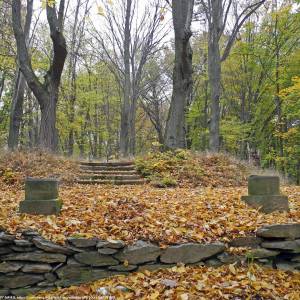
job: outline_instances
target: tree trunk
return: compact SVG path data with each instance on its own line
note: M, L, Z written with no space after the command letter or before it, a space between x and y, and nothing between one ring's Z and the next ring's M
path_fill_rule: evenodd
M20 124L22 120L23 114L23 108L24 96L26 81L23 75L19 66L17 68L13 98L12 100L10 114L10 121L8 141L8 145L9 149L13 150L18 147L19 140ZM28 47L29 41L29 36L32 17L33 9L33 0L27 0L27 10L25 23L24 30L24 36L26 47Z
M220 147L220 134L219 130L220 108L221 79L221 58L219 46L220 33L221 31L223 14L222 7L222 0L212 1L212 11L211 22L209 30L208 39L208 73L211 96L211 109L210 132L210 137L209 142L210 150L214 152L218 152Z
M52 90L50 90L49 98L44 101L44 105L41 106L41 119L39 139L39 144L43 149L47 149L53 152L57 150L58 140L56 125L56 111L58 95L55 88Z
M230 14L231 8L234 3L232 1L218 0L208 0L210 1L200 0L200 2L208 20L208 73L211 96L211 109L210 132L210 138L209 142L210 150L217 153L220 149L220 131L219 127L220 119L220 103L221 81L221 63L227 59L239 31L245 22L266 0L263 0L256 2L249 1L243 5L242 13L234 15L236 19L230 34L227 34L228 40L224 48L222 56L220 56L220 47L219 43L227 24L227 21L232 18Z
M16 73L17 73L15 84L14 93L11 105L10 114L10 123L8 141L8 146L10 150L15 150L18 146L19 142L19 138L20 126L22 120L23 114L23 110L24 94L26 81L19 68Z
M130 138L129 151L129 155L135 156L136 140L136 130L135 126L136 120L137 100L138 100L134 95L132 101L130 108L130 123L129 121L130 127Z
M45 77L45 82L41 83L35 74L32 68L31 59L29 55L26 43L26 36L21 23L21 0L14 0L12 3L12 19L13 29L16 41L18 60L21 71L23 74L29 87L35 96L39 104L41 111L41 120L39 140L39 146L46 151L56 151L58 143L58 139L56 127L56 107L58 99L59 86L63 69L67 54L66 43L63 33L63 26L64 8L65 0L61 0L59 4L59 9L57 13L55 4L50 6L47 1L46 8L47 16L53 48L53 55L49 68ZM32 0L27 0L27 15L29 4L33 2Z
M31 91L27 88L26 92L27 92L28 111L29 112L28 123L28 144L29 148L33 148L35 146L34 133L34 118L33 120L34 108L33 101Z
M0 84L0 100L1 100L4 89L5 79L5 77L6 75L4 71L1 77Z
M126 9L125 25L124 34L124 64L125 72L124 77L125 75L124 87L122 111L121 116L120 139L120 148L121 156L127 157L129 153L129 144L130 134L129 130L130 126L130 109L131 87L130 61L130 44L131 36L130 32L131 22L131 10L132 0L127 0Z
M191 96L192 82L192 51L190 43L190 39L192 35L191 28L191 24L193 12L194 0L173 0L172 10L175 35L175 64L173 72L173 93L168 117L166 126L165 139L165 147L173 149L178 148L186 148L186 111Z

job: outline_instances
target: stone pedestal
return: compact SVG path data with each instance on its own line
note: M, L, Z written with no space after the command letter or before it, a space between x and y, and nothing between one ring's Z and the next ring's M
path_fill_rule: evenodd
M48 215L59 214L62 204L60 200L58 200L58 179L45 179L27 178L25 184L25 200L20 203L20 213Z
M279 177L275 176L250 176L248 180L248 190L249 196L242 196L242 200L246 202L249 205L256 208L265 213L270 213L274 211L288 211L289 209L288 197L280 194L280 182Z

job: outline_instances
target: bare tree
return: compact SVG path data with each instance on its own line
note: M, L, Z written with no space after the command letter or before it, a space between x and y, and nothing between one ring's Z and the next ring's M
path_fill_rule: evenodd
M67 79L68 83L68 93L67 97L68 103L68 117L70 125L71 125L69 133L68 142L68 155L73 155L75 135L73 125L75 118L75 105L77 96L76 91L77 87L76 85L78 62L79 64L79 51L82 45L84 39L85 28L87 16L90 9L90 0L77 0L75 8L74 15L72 14L71 32L70 41L68 65L68 75ZM82 18L80 15L81 6L83 6L83 13Z
M190 43L190 39L192 35L191 26L194 4L194 0L172 0L172 9L173 21L175 36L175 62L173 74L173 93L166 127L165 138L165 146L168 148L186 148L186 122L185 113L191 98L192 90L192 49Z
M221 64L229 55L232 47L239 31L245 22L266 0L254 1L248 1L247 5L242 2L240 12L238 12L238 2L233 0L198 0L199 3L206 17L208 24L208 73L211 96L211 109L210 132L210 139L209 143L211 151L218 152L220 147L220 131L219 133L220 114L221 77ZM227 34L228 38L222 54L221 53L221 38L224 34L232 8L235 10L235 22L231 32Z
M107 3L105 5L105 16L107 28L100 33L93 34L100 44L102 52L100 54L101 58L109 62L108 64L111 70L115 75L123 92L123 100L121 113L120 136L120 151L122 156L134 155L135 151L136 136L135 127L137 103L144 87L142 81L144 74L144 67L149 58L159 50L159 46L166 35L166 30L161 21L161 7L163 7L161 0L153 0L141 11L137 0L117 0L113 7Z
M63 35L63 25L65 6L65 0L60 0L58 12L55 3L46 2L46 6L47 20L49 25L51 38L53 47L53 53L49 68L44 78L44 82L42 84L34 72L31 63L31 61L26 44L25 34L21 22L21 0L14 0L12 3L12 24L17 46L18 64L19 62L20 69L25 78L28 85L38 101L41 111L41 120L39 136L39 143L40 147L48 151L55 151L57 148L58 140L56 126L56 113L59 88L63 69L67 54L67 51L65 39Z
M166 120L169 106L172 82L169 73L172 68L171 64L168 64L162 52L161 51L147 63L145 70L145 77L143 81L145 84L141 97L141 104L143 109L146 113L156 131L159 143L164 146L164 136ZM165 53L165 55L169 55L171 53Z

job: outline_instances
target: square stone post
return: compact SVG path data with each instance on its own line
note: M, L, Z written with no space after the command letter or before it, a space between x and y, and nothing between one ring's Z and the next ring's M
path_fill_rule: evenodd
M24 213L38 215L48 215L59 214L62 204L60 200L58 200L58 185L59 183L57 179L45 179L31 178L27 178L25 182L25 200L20 203L20 213Z
M288 211L289 209L288 197L281 194L280 191L280 181L279 177L275 176L261 176L251 175L248 180L248 196L242 196L242 200L246 202L249 205L255 208L260 208L260 212L261 211L265 213L270 213L274 211Z

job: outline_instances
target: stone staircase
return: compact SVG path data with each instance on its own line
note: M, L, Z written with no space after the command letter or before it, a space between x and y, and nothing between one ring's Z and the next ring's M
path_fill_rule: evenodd
M80 162L80 167L81 173L79 178L77 182L81 184L102 184L125 185L141 185L147 182L135 169L134 162L130 161L120 161L116 162Z

